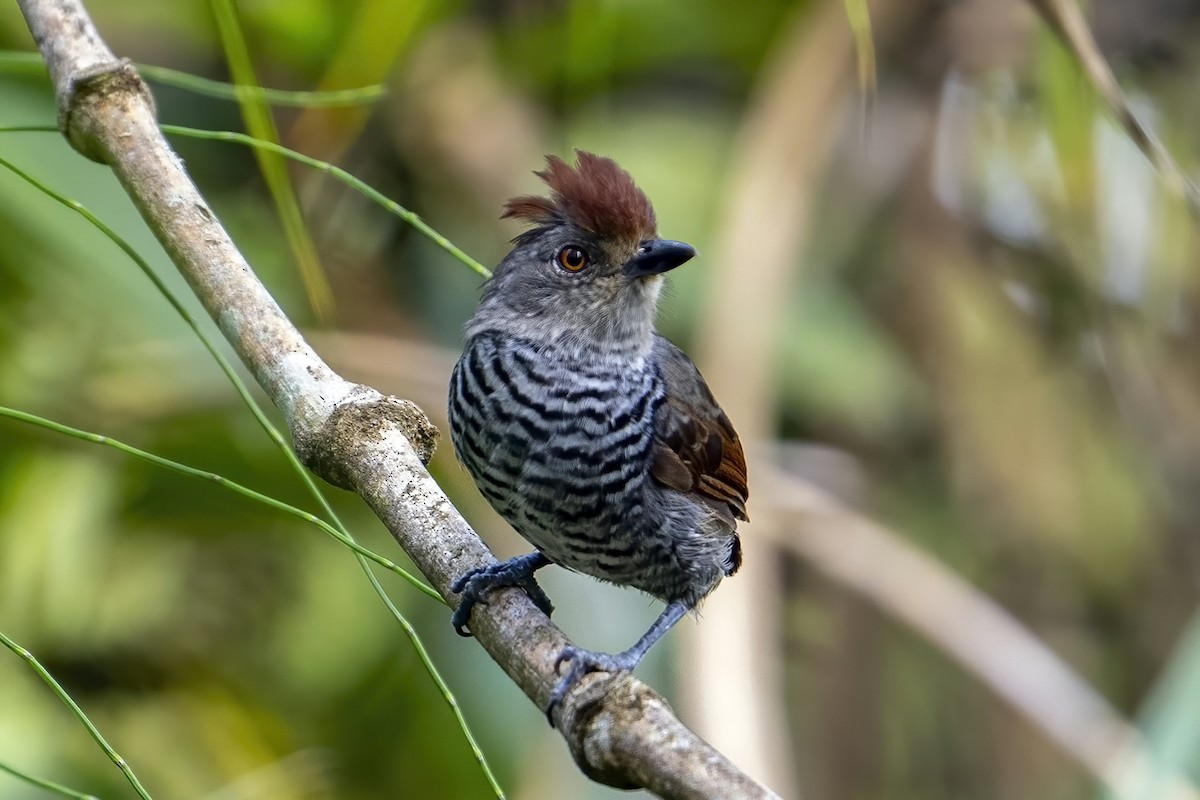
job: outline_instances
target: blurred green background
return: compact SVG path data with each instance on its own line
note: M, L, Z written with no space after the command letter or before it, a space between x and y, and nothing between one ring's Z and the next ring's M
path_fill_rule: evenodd
M620 0L448 2L241 0L238 14L261 85L292 90L386 84L387 94L373 106L274 109L281 142L344 167L414 211L484 264L497 263L518 228L497 218L505 197L537 190L542 156L581 147L617 158L654 200L663 235L692 242L702 256L675 274L659 327L695 356L756 455L823 487L901 534L1007 608L1130 718L1139 714L1200 599L1200 373L1195 221L1098 104L1077 66L1025 3L1005 0L871 4L878 91L864 92L845 6L837 2ZM161 799L487 797L490 790L443 699L347 551L309 527L220 489L36 428L0 419L0 629L37 654ZM782 791L817 798L1079 798L1096 796L1093 778L943 654L779 545L787 526L746 543L773 596L758 638L719 643L768 664L777 681L752 687L780 716L770 781ZM193 337L133 265L95 229L0 169L0 403L123 440L313 510L311 500ZM252 152L233 144L174 139L188 169L269 288L336 370L417 403L443 425L445 384L481 279L419 234L330 178L287 166L333 302L323 312L304 282ZM453 635L448 610L385 573L380 578L424 639L511 798L618 797L579 776L559 738L476 645ZM1189 171L1196 165L1200 7L1176 0L1095 0L1088 11L1102 49L1139 111ZM110 799L133 795L85 732L19 659L0 650L0 761ZM117 55L225 81L230 75L210 3L94 0L87 7ZM188 292L107 170L76 155L56 134L0 133L0 155L86 206L129 239L178 293ZM544 579L568 636L595 648L625 648L658 610L643 596L555 573ZM484 505L444 439L432 471L501 557L526 548ZM54 122L54 101L44 73L10 64L0 75L0 125ZM161 122L240 131L237 104L153 83ZM339 513L363 543L399 561L403 555L359 501L328 488ZM638 673L673 699L690 668L672 636ZM33 44L16 5L0 7L0 48L30 51ZM46 796L0 773L0 798ZM751 516L774 503L751 475ZM1178 689L1181 704L1200 695L1200 677ZM709 692L707 715L734 714Z

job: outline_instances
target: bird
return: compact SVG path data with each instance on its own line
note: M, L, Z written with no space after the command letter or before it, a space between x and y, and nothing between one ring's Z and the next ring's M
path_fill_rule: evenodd
M520 586L548 617L554 609L533 573L551 564L643 592L666 603L664 609L642 637L626 651L610 655L567 644L555 660L557 679L545 711L552 726L554 709L586 673L633 671L651 647L742 564L737 521L747 521L747 469L741 440L692 360L655 329L656 310L665 275L697 254L691 245L658 237L656 214L648 197L613 159L576 149L576 165L548 154L545 169L534 172L549 187L549 196L525 195L507 200L502 216L529 224L483 286L480 303L465 326L465 347L453 370L449 390L449 423L455 453L493 508L535 548L532 552L467 571L450 585L461 598L451 620L457 632L468 637L471 612L495 586Z

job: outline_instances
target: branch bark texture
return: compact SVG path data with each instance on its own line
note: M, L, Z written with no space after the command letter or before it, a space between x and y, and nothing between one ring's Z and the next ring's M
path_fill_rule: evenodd
M489 562L493 557L425 469L438 433L416 405L342 379L320 359L277 305L223 229L158 129L152 95L131 64L113 56L79 0L19 0L19 5L48 66L55 87L60 129L79 153L110 167L188 283L264 390L286 417L298 455L322 478L362 495L427 579L451 602L450 581L470 568ZM662 698L630 675L595 674L580 682L556 711L555 721L578 765L592 779L620 788L645 788L665 798L767 798L775 795L743 774L725 757L680 723ZM555 660L567 639L520 591L506 590L475 611L471 627L478 641L530 699L543 709L556 679Z

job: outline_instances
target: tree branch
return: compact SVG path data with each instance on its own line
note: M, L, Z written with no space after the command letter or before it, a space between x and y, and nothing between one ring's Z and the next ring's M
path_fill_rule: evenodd
M821 490L764 461L753 464L766 504L786 522L769 530L779 546L795 553L836 581L869 599L888 615L907 624L1003 699L1119 798L1142 797L1145 786L1157 786L1155 797L1165 800L1200 800L1200 794L1184 775L1167 773L1144 746L1140 733L1050 649L988 597L891 530L847 508Z
M1064 46L1074 57L1125 133L1158 171L1169 189L1183 198L1193 217L1200 217L1200 190L1181 168L1158 137L1138 119L1106 60L1101 53L1076 0L1029 0L1030 5L1038 12L1059 38Z
M152 96L131 64L112 55L79 0L19 0L19 5L48 66L56 91L60 129L79 153L109 166L203 305L288 422L297 453L321 478L361 495L428 580L451 602L450 581L469 569L490 562L493 557L425 469L438 433L416 405L342 379L319 358L267 292L207 205L158 129ZM556 710L555 722L580 768L592 779L620 788L645 788L665 798L774 797L678 721L663 699L632 676L598 673L583 679ZM519 590L497 592L472 618L472 630L481 645L536 705L544 709L556 678L555 660L568 640Z

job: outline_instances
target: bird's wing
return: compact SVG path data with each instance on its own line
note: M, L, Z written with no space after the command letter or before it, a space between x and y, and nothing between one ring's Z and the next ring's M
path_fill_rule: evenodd
M703 378L691 360L673 344L661 336L656 336L653 357L666 388L666 399L659 409L655 420L656 434L652 456L651 475L659 484L694 496L727 517L732 527L735 519L748 520L745 507L748 496L746 463L741 443L729 419L716 402Z

